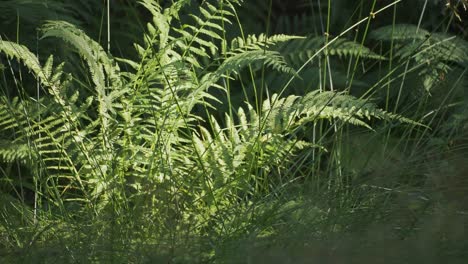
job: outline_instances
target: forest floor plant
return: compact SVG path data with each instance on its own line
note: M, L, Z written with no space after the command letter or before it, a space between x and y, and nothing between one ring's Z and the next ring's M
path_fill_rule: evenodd
M270 28L273 0L267 7L267 28L263 33L251 32L242 24L242 1L165 1L141 0L140 4L149 18L141 40L134 43L137 56L119 57L111 55L111 27L107 27L107 39L103 46L72 23L61 20L48 20L39 29L40 42L55 43L57 51L46 57L15 41L0 39L2 90L0 97L0 257L1 263L73 262L122 263L441 263L461 263L468 258L467 227L468 220L467 135L467 98L468 42L443 30L425 30L422 24L427 0L424 5L417 25L396 23L399 0L380 6L373 0L369 9L362 2L351 17L357 20L333 36L332 1L310 1L305 5L325 7L320 34L299 36L292 32L274 32L285 27ZM380 15L394 12L391 25L373 27ZM35 79L28 79L24 66Z

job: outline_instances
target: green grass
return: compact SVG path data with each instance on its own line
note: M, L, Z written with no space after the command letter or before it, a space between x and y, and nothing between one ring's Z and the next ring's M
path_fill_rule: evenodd
M430 1L395 1L382 4L377 1L304 1L304 14L275 1L214 1L161 3L145 0L140 4L107 2L99 16L86 9L87 1L77 4L57 0L44 16L23 21L22 15L44 7L9 1L4 10L17 10L15 34L7 26L0 42L1 83L0 108L0 257L2 263L398 263L463 263L467 258L468 199L466 101L468 44L461 33L453 30L465 2L461 1L432 22L424 19L441 11ZM22 42L24 33L38 27L38 33ZM408 7L418 8L418 17L407 15Z

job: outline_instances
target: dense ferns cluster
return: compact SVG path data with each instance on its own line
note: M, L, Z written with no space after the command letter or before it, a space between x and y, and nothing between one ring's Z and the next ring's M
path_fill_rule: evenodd
M328 45L322 37L305 38L287 35L252 35L226 39L225 26L235 21L237 1L204 1L196 13L184 17L179 14L191 1L178 1L164 9L157 1L145 0L141 4L153 15L141 44L135 44L139 59L135 60L114 57L76 26L64 21L48 21L40 28L42 38L58 38L67 43L86 63L88 71L82 81L79 74L67 71L66 62L57 64L52 55L43 63L27 47L8 41L0 41L0 51L10 59L20 60L35 77L42 90L38 98L19 92L20 96L10 97L3 93L0 97L0 159L7 163L19 162L33 177L38 187L29 187L37 193L36 206L66 207L68 203L79 204L83 210L91 210L95 216L109 210L122 214L136 207L153 208L137 212L184 221L195 218L197 223L210 223L207 219L237 205L246 196L256 193L268 193L273 183L268 177L272 169L281 170L284 162L293 158L295 151L307 148L325 149L315 143L297 137L297 130L309 130L320 120L343 123L371 128L367 122L370 118L417 123L380 109L366 98L356 98L344 92L316 90L303 94L284 96L279 92L267 96L258 108L254 101L220 115L225 119L216 118L215 92L229 92L229 86L236 85L235 80L243 71L266 67L268 71L278 72L292 78L298 77L293 66L299 66L323 45ZM342 39L331 45L324 55L360 56L376 60L386 59L358 43ZM402 49L399 57L412 56L416 60L424 60L432 46L444 51L453 46L456 52L462 52L461 46L432 35L427 50L417 42L411 42L408 51L416 44L422 51L411 54ZM448 61L459 62L456 56L444 56L444 61L435 65L434 71L445 71ZM383 31L375 31L374 38L387 40ZM17 179L19 171L11 168L7 176ZM217 226L220 232L228 232L228 226ZM164 214L159 214L158 210L166 210Z

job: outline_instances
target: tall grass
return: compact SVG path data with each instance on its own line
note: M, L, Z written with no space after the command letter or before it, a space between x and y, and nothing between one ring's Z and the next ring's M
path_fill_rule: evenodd
M0 258L5 263L67 262L234 263L441 263L464 263L468 246L466 239L467 218L466 135L468 42L448 32L463 3L453 6L437 26L425 29L425 18L434 6L428 1L419 1L419 15L415 22L400 23L403 0L382 4L377 1L360 1L356 6L340 1L310 1L303 3L307 13L301 18L277 14L277 1L256 2L226 1L175 1L171 3L143 0L137 8L127 3L117 8L112 1L105 2L96 41L68 19L43 21L39 29L35 47L4 38L0 39L2 86L0 113L0 173L1 177ZM118 13L121 8L144 22L123 20L143 35L138 38L112 22L112 12ZM337 8L352 5L348 21L343 21ZM244 8L253 6L258 12L254 15ZM133 42L134 53L123 43ZM56 9L69 2L56 1Z

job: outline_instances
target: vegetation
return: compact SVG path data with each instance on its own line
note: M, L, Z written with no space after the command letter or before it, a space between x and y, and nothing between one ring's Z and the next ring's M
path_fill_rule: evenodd
M65 263L374 263L463 263L468 257L468 167L467 163L468 129L468 45L467 0L441 2L424 0L364 1L325 0L309 1L176 0L104 1L98 9L94 1L51 0L37 1L8 0L0 3L0 54L0 259L2 263L58 262Z

